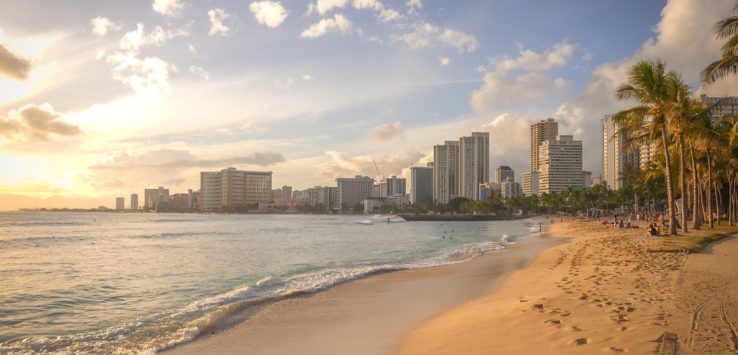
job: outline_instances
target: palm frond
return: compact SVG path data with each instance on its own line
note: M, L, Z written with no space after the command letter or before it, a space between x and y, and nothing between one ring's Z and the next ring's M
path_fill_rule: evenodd
M701 74L704 84L711 84L720 79L731 74L735 74L738 73L738 55L731 57L724 57L710 64L703 70Z
M714 27L715 34L717 38L722 39L738 34L738 16L731 16L723 19L717 22Z

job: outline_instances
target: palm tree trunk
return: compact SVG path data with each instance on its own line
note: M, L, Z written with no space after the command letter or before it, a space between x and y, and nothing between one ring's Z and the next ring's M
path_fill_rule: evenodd
M733 214L732 205L732 188L730 185L730 183L732 176L729 176L733 173L729 174L728 175L728 182L729 180L727 199L728 204L727 205L727 219L730 227L731 226L733 225L733 219L732 212Z
M707 188L707 204L708 214L707 216L710 229L714 228L713 215L713 206L712 201L713 197L712 186L712 158L710 150L708 148L707 153L707 163L708 175L706 184Z
M676 222L675 205L674 201L672 180L671 173L671 164L669 151L668 132L666 123L662 121L661 126L662 142L665 158L664 162L665 166L664 170L666 183L667 195L667 206L669 218L669 235L676 235Z
M690 143L689 148L691 157L691 161L693 178L693 196L692 200L693 206L692 210L693 222L693 229L700 229L702 222L702 218L700 206L700 201L701 197L699 175L694 154L694 149Z
M713 183L715 184L716 198L715 196L716 202L717 224L720 225L721 221L721 217L722 213L721 212L723 204L722 191L722 189L718 187L718 183L717 182Z
M684 135L680 134L678 143L679 147L680 161L680 178L681 200L680 205L681 219L682 233L688 233L687 218L687 193L686 170L685 150L684 143Z

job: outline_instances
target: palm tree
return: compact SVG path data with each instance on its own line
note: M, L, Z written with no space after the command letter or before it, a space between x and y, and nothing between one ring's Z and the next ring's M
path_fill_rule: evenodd
M729 16L715 24L715 34L717 38L727 40L722 48L721 58L710 64L701 72L704 84L710 84L730 74L734 74L738 73L738 16ZM738 13L738 3L737 1L733 11Z
M664 153L664 172L667 195L667 206L669 217L669 234L676 235L676 219L672 180L671 161L669 151L669 132L667 126L667 113L669 109L668 105L672 98L669 92L664 62L660 60L650 61L643 60L636 64L629 70L627 82L620 86L616 92L616 98L621 101L626 100L635 101L638 105L615 114L614 118L619 125L636 130L640 127L651 132L651 139L656 140L660 134L661 142L661 147Z
M687 191L686 172L685 143L685 133L691 128L692 122L692 113L693 101L689 87L677 72L672 71L667 74L666 80L668 95L671 99L667 104L668 109L666 114L668 119L669 125L673 130L677 145L679 156L679 177L680 193L681 197L680 201L681 221L682 232L688 233L687 220Z

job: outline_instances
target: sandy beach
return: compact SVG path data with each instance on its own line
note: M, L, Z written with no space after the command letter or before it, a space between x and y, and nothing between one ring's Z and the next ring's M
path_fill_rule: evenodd
M616 229L593 222L568 222L552 225L551 234L555 236L571 236L570 242L543 251L530 266L511 275L492 296L461 305L443 313L409 333L401 348L401 354L463 354L618 353L625 352L674 354L735 353L738 345L736 326L738 322L738 238L728 237L695 254L675 252L649 252L658 238L643 236L643 229Z
M684 354L735 353L738 342L738 271L738 238L729 237L710 245L699 253L653 252L663 239L644 236L644 229L619 229L593 222L558 221L549 225L546 239L529 238L506 251L480 257L468 262L448 266L386 273L372 276L317 293L285 299L265 306L240 323L170 350L174 354L216 353L221 354L347 354L441 354L640 353Z
M182 354L395 354L401 345L404 335L440 313L457 305L492 294L507 275L528 265L540 251L563 242L555 239L543 239L534 236L520 239L506 250L483 255L467 262L438 267L382 273L334 287L321 292L285 299L266 305L235 325L200 337L194 341L171 349L167 353Z

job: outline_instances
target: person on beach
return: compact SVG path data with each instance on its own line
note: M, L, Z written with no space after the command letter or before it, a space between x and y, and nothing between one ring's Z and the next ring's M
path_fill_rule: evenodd
M538 223L539 225L539 237L542 238L542 226L540 222Z
M646 234L648 236L657 236L660 234L655 224L651 223L653 224L650 224Z

